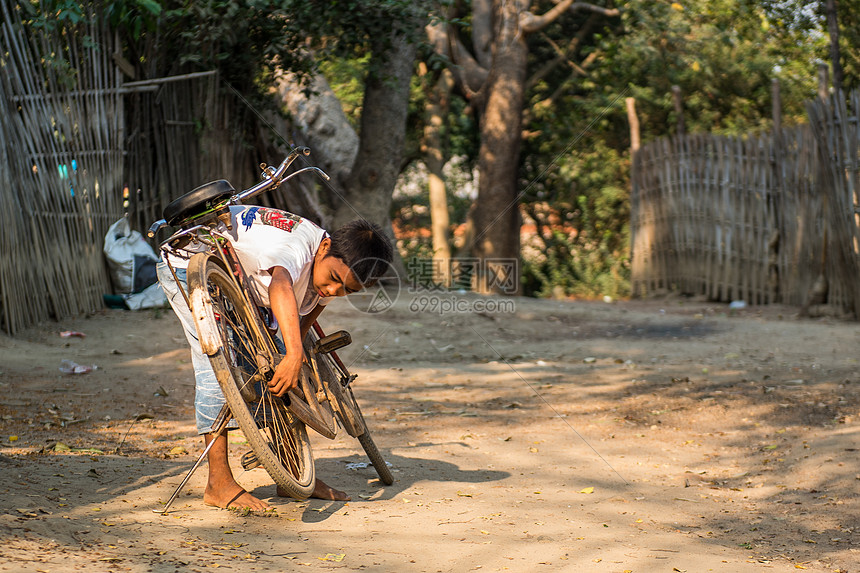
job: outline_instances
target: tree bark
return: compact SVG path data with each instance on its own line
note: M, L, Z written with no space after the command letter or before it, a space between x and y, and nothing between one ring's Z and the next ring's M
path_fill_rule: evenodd
M518 266L520 241L517 183L521 134L521 120L524 98L528 49L525 37L520 31L518 2L499 2L496 6L496 21L499 25L493 68L488 79L486 103L483 110L480 132L479 168L480 176L478 196L473 214L476 233L473 251L484 263L480 265L476 277L475 290L483 293L500 292L513 293L498 284L486 261L490 259L502 259Z
M390 214L391 201L394 188L400 169L406 133L406 122L409 100L409 89L417 45L401 35L394 35L390 43L377 43L371 56L371 70L366 81L361 118L359 148L349 176L344 185L345 193L343 200L335 211L334 222L337 226L356 218L365 218L380 225L393 237Z
M274 95L279 103L289 111L291 123L284 123L278 118L269 117L268 121L274 125L279 133L291 135L291 143L310 146L312 152L308 160L310 164L320 167L331 177L331 181L318 183L312 176L294 179L297 184L284 193L286 205L301 215L313 219L325 228L332 229L333 210L339 202L333 190L342 190L356 156L358 148L359 138L343 111L340 103L323 76L317 75L310 80L311 97L307 96L304 89L292 74L280 74L273 89ZM285 148L279 148L277 153L270 154L272 158L284 153Z
M837 94L842 90L843 76L840 58L839 35L837 0L827 0L826 5L827 21L830 40L831 65L832 69L834 90Z
M477 62L485 69L490 69L492 62L493 26L492 28L493 0L472 0L471 4L472 8L472 42L474 49Z
M448 113L450 96L454 82L452 73L447 69L443 69L431 89L425 105L425 123L422 146L424 161L428 168L429 204L430 208L433 255L433 280L438 284L450 287L450 270L451 248L449 240L449 229L450 221L448 208L446 182L443 173L443 168L445 161L443 150L444 123ZM426 65L421 64L422 75L427 75Z
M322 75L316 75L310 81L309 87L313 94L310 98L292 74L280 74L275 87L276 96L290 113L294 125L300 132L301 142L311 147L312 152L310 161L325 170L332 179L332 186L336 189L343 189L355 160L359 145L359 138L342 109L340 102ZM334 204L330 201L325 201L331 209Z

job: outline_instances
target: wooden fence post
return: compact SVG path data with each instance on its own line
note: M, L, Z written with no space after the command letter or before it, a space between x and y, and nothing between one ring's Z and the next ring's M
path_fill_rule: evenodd
M640 130L638 117L635 108L635 99L628 96L625 100L630 132L631 151L630 176L631 187L630 196L631 219L630 224L630 258L632 266L631 289L633 296L638 295L636 286L639 275L635 250L637 229L639 225L639 191L637 179L636 156L640 148Z
M773 188L767 191L766 214L769 231L768 243L767 276L767 287L766 294L768 303L777 303L780 299L780 240L786 234L782 231L780 202L784 193L784 180L781 163L783 144L783 135L781 121L782 108L781 102L780 84L778 78L773 78L771 83L772 101L772 113L773 127L771 137L771 150L773 170Z
M773 130L775 134L779 133L781 130L781 115L782 111L780 86L778 78L773 78L771 83L772 103L772 110Z
M682 96L680 86L674 84L671 89L675 112L677 117L677 135L681 136L685 135L685 123L683 105Z
M829 73L827 63L820 63L818 66L818 95L821 100L827 101L829 94Z
M631 97L627 97L625 100L629 125L630 127L631 152L635 153L640 147L640 131L638 117L635 108L635 99Z

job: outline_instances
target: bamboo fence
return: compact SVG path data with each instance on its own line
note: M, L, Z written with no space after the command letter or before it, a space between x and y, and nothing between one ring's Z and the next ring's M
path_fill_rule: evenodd
M214 72L202 72L126 83L127 153L126 169L129 192L127 214L134 229L146 229L161 216L163 208L172 200L209 181L227 178L237 191L259 182L260 163L278 164L288 152L283 140L270 127L276 120L270 117L265 119ZM311 177L294 179L276 190L254 198L255 203L294 211L321 224L325 223ZM279 131L288 131L289 125L282 124Z
M34 34L23 24L18 3L0 1L0 85L2 89L0 100L0 186L0 329L12 334L35 322L83 313L102 306L102 295L110 289L102 250L106 228L122 214L121 202L123 151L123 117L122 78L112 61L114 34L92 16L74 28L51 34Z
M108 226L125 215L134 229L145 232L169 202L207 181L226 178L239 190L257 182L260 162L277 163L287 154L283 139L270 132L273 122L283 134L291 128L282 119L265 117L214 72L190 72L171 65L165 76L134 81L123 73L144 77L157 71L123 63L118 39L99 16L103 12L97 0L82 3L87 19L82 24L58 26L54 30L34 29L23 21L17 0L0 0L0 219L0 330L12 335L35 323L92 312L103 307L103 295L112 291L102 250ZM264 205L292 209L325 224L311 178L300 179L255 200ZM145 48L154 55L160 49L154 44Z
M860 285L857 280L860 237L858 213L858 111L860 107L860 91L846 98L840 94L807 103L810 124L759 136L731 137L692 135L661 139L644 146L635 153L631 202L632 258L632 289L638 297L668 291L705 296L715 301L743 300L751 304L780 303L808 307L813 286L826 280L827 290L819 302L860 317Z

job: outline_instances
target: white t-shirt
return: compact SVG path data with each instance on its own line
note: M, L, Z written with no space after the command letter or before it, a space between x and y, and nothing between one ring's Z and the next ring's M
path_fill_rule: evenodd
M314 257L322 240L328 236L327 232L311 221L285 211L264 207L242 205L230 207L231 229L225 233L231 237L233 246L247 275L259 302L270 308L268 289L272 279L269 269L278 266L284 267L291 276L299 314L303 317L319 304L325 305L329 300L318 295L312 287L312 274ZM187 262L170 256L170 263L179 268L187 266Z

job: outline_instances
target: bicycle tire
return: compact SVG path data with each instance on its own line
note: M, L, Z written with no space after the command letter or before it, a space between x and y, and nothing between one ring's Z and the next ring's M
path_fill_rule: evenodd
M317 396L313 381L314 373L312 367L305 363L301 369L298 382L299 387L289 392L290 402L289 409L309 427L328 439L335 439L337 431L337 422L329 401ZM311 351L305 344L304 349L306 354Z
M339 376L337 375L339 371L328 354L317 353L312 350L313 342L317 339L314 333L308 337L310 341L306 346L308 356L312 356L312 369L316 367L316 371L323 383L329 397L329 401L343 429L351 436L356 438L366 431L366 424L353 396L347 397L346 393Z
M314 356L319 374L326 382L325 386L330 395L330 401L344 428L348 434L358 439L382 482L387 485L391 485L394 481L391 471L378 449L372 438L363 415L350 386L344 386L336 373L340 371L334 363L333 357L326 353L315 353L311 352Z
M191 258L187 274L191 305L201 345L208 356L227 403L257 458L275 482L293 498L306 500L312 492L315 480L314 462L310 443L304 423L290 411L284 401L270 393L261 373L261 364L274 357L274 346L260 325L258 318L232 276L217 258L202 252Z
M369 430L364 430L366 431L357 438L375 469L380 479L384 484L389 485L393 484L394 479L390 469L378 449L370 434Z

